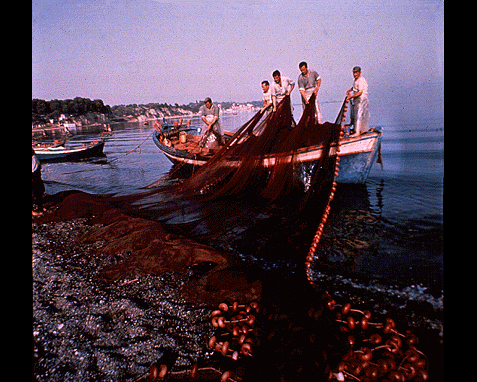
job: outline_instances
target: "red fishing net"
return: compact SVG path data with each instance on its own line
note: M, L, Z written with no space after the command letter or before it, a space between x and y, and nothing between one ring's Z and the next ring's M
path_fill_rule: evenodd
M325 180L332 181L334 165L330 159L331 146L338 143L340 128L339 123L330 123L318 124L315 117L315 104L312 98L306 106L299 122L296 126L291 113L290 97L286 96L278 105L276 111L263 118L260 112L242 126L226 144L203 166L180 185L166 190L175 199L203 194L208 201L226 197L238 198L258 195L270 202L286 196L292 191L299 189L316 191ZM315 160L309 161L298 154L321 149L321 156ZM303 179L308 178L307 185Z

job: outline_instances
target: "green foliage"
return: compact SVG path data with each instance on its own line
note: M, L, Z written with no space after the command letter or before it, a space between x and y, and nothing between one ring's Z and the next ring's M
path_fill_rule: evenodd
M69 116L79 116L91 112L102 113L108 115L111 113L111 109L109 105L104 105L103 101L99 99L92 100L88 98L77 97L73 99L60 100L56 99L50 101L46 101L41 99L32 99L32 122L51 119L49 118L57 118L62 114Z

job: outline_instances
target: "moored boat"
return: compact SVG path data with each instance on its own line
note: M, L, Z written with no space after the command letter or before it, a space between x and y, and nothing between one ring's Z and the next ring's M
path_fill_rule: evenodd
M38 159L43 163L50 162L73 161L93 157L99 157L104 156L103 149L105 144L104 140L96 140L92 142L81 146L65 147L64 144L44 146L39 145L33 146L33 148Z
M335 180L339 183L345 183L364 184L373 165L377 158L383 130L379 127L374 127L359 136L344 136L341 141L339 154L340 160L340 169L339 174ZM192 128L177 129L168 125L162 127L162 136L160 131L154 131L153 140L156 145L172 163L180 163L186 166L203 166L213 155L215 151L199 147L199 130ZM320 159L323 149L322 145L311 145L297 150L294 160L298 167L296 171L305 183L312 165ZM263 167L273 167L276 161L274 155L266 155L263 160ZM186 141L182 143L178 136L183 130L186 134ZM223 136L227 142L234 134L226 131ZM239 166L239 161L231 161L231 166ZM336 153L337 147L332 145L331 154Z

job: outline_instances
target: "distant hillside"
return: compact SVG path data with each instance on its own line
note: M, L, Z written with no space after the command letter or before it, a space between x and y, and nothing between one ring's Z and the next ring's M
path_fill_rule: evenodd
M113 120L142 121L148 119L181 116L191 116L197 114L204 102L192 102L186 105L158 103L119 105L111 106L105 105L103 101L99 99L93 100L87 98L77 97L73 99L60 100L56 99L48 101L41 99L32 99L32 125L42 125L54 123L58 123L58 121L69 121L79 123L101 123ZM223 102L217 102L224 112L248 110L262 106L262 101L252 101L247 103Z
M156 118L179 116L191 116L198 113L199 109L203 104L203 102L192 102L186 105L180 105L176 103L175 105L170 105L166 103L131 104L129 105L116 105L111 107L112 119L125 119L129 120L135 118L139 119ZM248 104L254 107L260 107L263 105L261 101L252 101L247 103L223 102L217 102L220 106L222 110L226 110Z

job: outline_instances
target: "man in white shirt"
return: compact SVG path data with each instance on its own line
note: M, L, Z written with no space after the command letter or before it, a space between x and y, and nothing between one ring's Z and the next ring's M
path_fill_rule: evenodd
M262 93L263 106L261 109L262 114L268 108L267 112L268 114L270 110L269 108L272 103L271 93L269 81L265 80L261 83L263 94Z
M285 96L290 94L294 88L295 84L290 78L285 76L281 76L280 72L277 70L275 70L272 75L274 79L274 83L272 83L271 88L271 92L273 108L274 113L276 110L277 104L283 100Z
M316 71L308 69L307 63L303 61L299 63L299 68L301 72L299 76L297 81L302 100L303 110L309 99L313 93L316 95L315 101L316 111L315 115L318 123L322 124L322 115L320 110L318 96L317 94L321 85L321 77Z
M354 135L360 135L369 129L369 120L370 116L368 98L368 85L366 79L361 74L361 68L356 65L353 69L353 75L354 79L353 87L348 90L346 94L348 100L352 100L351 117L351 123L354 127Z

